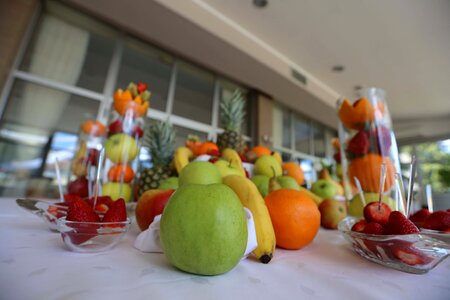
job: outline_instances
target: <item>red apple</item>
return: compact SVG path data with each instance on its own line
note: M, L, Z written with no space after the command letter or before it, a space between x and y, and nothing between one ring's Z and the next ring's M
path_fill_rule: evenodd
M163 190L153 189L149 190L142 194L138 201L135 212L136 212L136 220L139 226L142 231L148 229L149 225L153 222L154 217L162 213L167 202L175 190Z
M88 180L84 177L80 177L75 180L69 183L67 187L67 190L69 194L76 195L82 198L87 197L88 195Z

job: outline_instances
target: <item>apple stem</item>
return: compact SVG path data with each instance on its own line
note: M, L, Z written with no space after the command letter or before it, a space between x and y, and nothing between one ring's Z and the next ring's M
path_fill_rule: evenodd
M384 163L381 164L380 181L379 199L378 204L378 210L381 210L381 205L384 188L386 177L386 164Z
M64 198L62 186L62 181L60 171L58 158L56 156L55 159L55 165L57 181L58 185L60 200L62 202L64 202Z

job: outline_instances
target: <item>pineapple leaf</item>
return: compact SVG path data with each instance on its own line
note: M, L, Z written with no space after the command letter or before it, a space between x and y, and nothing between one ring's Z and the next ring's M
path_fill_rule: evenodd
M164 122L160 121L150 125L146 128L143 142L144 146L148 147L152 157L153 164L156 166L162 166L160 167L168 166L172 160L174 152L175 140L175 131L171 123L168 120Z
M240 90L236 89L231 97L223 100L220 104L220 112L221 116L222 126L225 130L240 132L241 127L245 114L244 108L245 102L242 96Z

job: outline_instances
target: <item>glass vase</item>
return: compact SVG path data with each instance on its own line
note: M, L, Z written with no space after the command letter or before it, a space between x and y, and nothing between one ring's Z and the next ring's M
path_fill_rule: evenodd
M106 126L101 122L92 118L89 118L81 124L78 136L77 148L71 163L71 169L69 181L67 188L67 192L70 194L79 196L83 198L92 197L92 184L96 172L100 150L102 149L105 136L106 136Z
M338 100L339 134L339 144L345 195L347 200L351 200L349 206L353 200L360 202L356 211L349 210L349 214L360 216L363 207L358 190L358 180L363 193L366 203L379 199L379 192L383 193L383 201L388 202L393 209L398 208L398 200L396 179L400 171L400 165L398 155L398 150L390 116L386 102L385 90L377 88L367 88L360 91L360 97L353 103L346 99ZM386 171L386 175L383 188L380 177L383 164Z
M146 89L146 85L142 84L134 85L132 82L125 91L119 90L115 93L108 124L108 136L104 144L105 150L105 159L102 191L102 195L109 195L114 201L121 197L127 202L132 201L134 193L135 178L139 168L139 154L142 143L144 123L149 105L149 100L150 94Z

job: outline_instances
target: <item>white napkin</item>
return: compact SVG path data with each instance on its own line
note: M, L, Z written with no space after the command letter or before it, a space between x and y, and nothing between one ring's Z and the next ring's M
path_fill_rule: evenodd
M134 247L139 250L143 252L163 253L160 240L160 223L161 215L157 215L153 221L150 225L148 229L140 233L137 237L134 243ZM246 249L243 258L246 258L257 246L257 241L255 227L253 217L251 211L246 208L243 208L246 214L248 233L248 239Z

